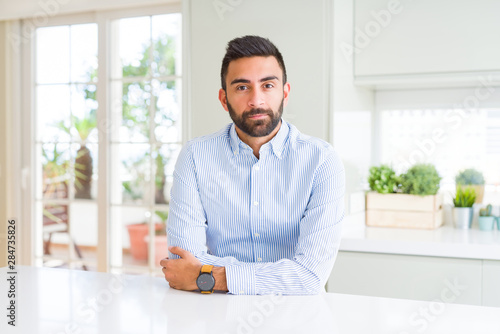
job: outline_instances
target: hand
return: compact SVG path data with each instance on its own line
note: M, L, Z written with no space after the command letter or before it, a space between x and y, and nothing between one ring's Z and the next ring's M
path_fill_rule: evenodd
M197 290L196 280L199 275L202 265L200 261L191 253L179 247L169 247L169 251L174 254L179 255L181 259L173 259L165 258L160 261L165 278L168 281L171 288L190 291Z

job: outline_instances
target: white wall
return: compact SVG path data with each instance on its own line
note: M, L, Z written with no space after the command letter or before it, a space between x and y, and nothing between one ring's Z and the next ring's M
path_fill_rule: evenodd
M330 113L329 97L331 31L328 7L331 2L326 0L316 1L286 0L222 1L189 0L184 12L184 20L188 20L190 35L187 40L191 52L190 67L191 73L188 99L191 104L191 138L217 131L231 120L218 101L218 91L220 87L220 67L227 43L233 38L249 34L260 35L268 38L277 45L283 55L287 69L288 81L292 84L289 103L284 112L284 118L292 123L303 132L330 141L329 125ZM216 7L216 3L224 3L225 7Z
M333 109L333 120L331 124L333 131L333 143L344 163L346 170L346 199L349 205L347 212L353 212L364 209L364 195L359 196L355 194L361 190L361 184L366 179L367 171L372 162L372 125L374 118L374 92L369 89L354 86L353 65L353 57L342 52L342 46L348 43L352 43L353 35L353 0L335 0L333 8L334 37L333 68L333 87L332 91Z

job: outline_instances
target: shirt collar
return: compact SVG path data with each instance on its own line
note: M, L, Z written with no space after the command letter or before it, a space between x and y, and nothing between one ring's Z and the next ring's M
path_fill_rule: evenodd
M281 159L290 130L288 123L285 120L281 119L281 125L279 130L277 134L267 143L262 146L270 145L274 153L277 157ZM249 146L244 143L241 140L238 136L235 129L235 125L234 123L230 125L229 135L230 139L230 143L232 150L235 155L239 153L240 149L240 145Z
M234 154L237 155L239 152L239 146L240 142L242 143L236 132L234 123L232 123L229 130L230 142L231 147Z
M284 120L282 118L281 122L281 126L277 134L273 137L269 143L272 147L273 151L278 158L281 159L284 151L286 142L288 138L290 130L289 127L288 123Z

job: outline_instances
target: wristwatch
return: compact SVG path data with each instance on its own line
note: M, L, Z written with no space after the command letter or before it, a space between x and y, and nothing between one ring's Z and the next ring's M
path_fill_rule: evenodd
M201 292L202 293L207 294L211 294L213 291L215 284L215 280L213 276L212 270L214 266L212 265L203 265L201 269L200 273L196 281L196 283Z

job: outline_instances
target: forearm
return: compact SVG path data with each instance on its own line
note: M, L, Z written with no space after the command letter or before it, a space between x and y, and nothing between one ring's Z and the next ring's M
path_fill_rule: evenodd
M311 271L304 267L305 262L303 257L299 257L296 261L288 259L283 259L277 262L259 263L251 263L241 262L232 257L222 258L204 253L196 254L195 257L201 264L209 264L214 265L212 272L214 277L215 283L214 290L228 292L232 294L247 295L281 294L285 295L314 294L318 292L322 287L320 283L325 275L320 272ZM330 272L328 268L326 275ZM333 258L331 262L333 266Z
M216 266L212 269L215 281L215 290L228 292L232 294L243 295L260 295L275 294L292 295L315 294L319 293L323 288L332 268L336 253L330 256L329 259L323 262L312 270L304 266L308 259L300 258L295 260L285 259L276 262L262 263L234 263L226 267L222 266Z
M232 266L226 267L226 273L228 290L231 294L246 295L267 295L271 294L292 295L305 295L316 294L322 291L325 282L333 265L334 257L332 260L322 264L322 268L316 268L316 270L312 270L305 267L299 262L295 260L285 259L276 262L262 263L250 263L244 266Z
M226 291L232 294L282 294L287 295L314 294L320 292L329 276L337 254L341 232L341 222L337 222L334 227L318 230L313 233L310 232L309 237L303 238L297 247L297 252L293 259L282 259L276 262L264 262L254 263L242 262L233 257L220 257L208 254L206 247L198 246L188 250L203 264L214 265L214 277L216 281L215 290ZM172 243L183 243L175 237ZM170 258L177 258L172 253Z

